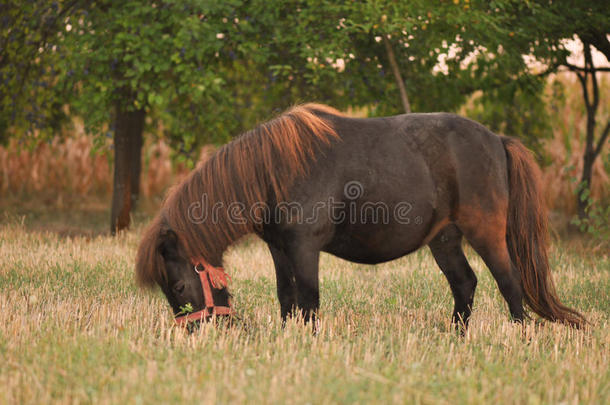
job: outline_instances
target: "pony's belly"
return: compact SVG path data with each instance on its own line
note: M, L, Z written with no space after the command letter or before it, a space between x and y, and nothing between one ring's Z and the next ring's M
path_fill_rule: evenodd
M345 260L357 263L366 264L377 264L393 260L399 258L416 250L418 247L409 250L405 249L391 253L379 251L373 251L369 249L368 251L360 250L326 248L324 251Z
M399 231L393 232L344 233L338 232L330 243L323 248L324 251L346 260L358 263L369 264L375 264L385 262L396 259L412 252L420 248L425 238L417 232L410 231L406 226Z

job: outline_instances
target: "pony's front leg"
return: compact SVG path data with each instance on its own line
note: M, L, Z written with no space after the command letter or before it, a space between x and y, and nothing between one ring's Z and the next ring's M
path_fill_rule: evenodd
M297 296L295 279L292 265L288 257L284 252L269 244L269 249L271 253L274 263L276 275L277 293L281 311L282 322L284 325L289 315L291 316L297 305Z
M308 247L306 243L300 243L288 250L288 256L292 264L296 285L297 301L297 305L301 312L305 322L313 321L313 326L315 331L316 325L316 314L319 308L319 280L318 276L319 262L319 250Z

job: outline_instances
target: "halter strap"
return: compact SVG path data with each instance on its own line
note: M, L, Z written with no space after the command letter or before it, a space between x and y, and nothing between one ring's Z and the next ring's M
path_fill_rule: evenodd
M227 288L228 283L231 279L222 267L215 267L200 257L191 259L194 269L199 275L204 295L204 300L205 306L202 310L180 316L175 318L175 322L179 325L184 325L190 321L207 319L217 315L235 315L229 298L227 306L215 306L212 292L212 288L219 289Z

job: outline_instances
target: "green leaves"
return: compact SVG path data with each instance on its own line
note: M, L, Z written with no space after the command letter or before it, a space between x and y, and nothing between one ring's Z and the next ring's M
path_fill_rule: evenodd
M585 203L585 212L586 216L582 218L575 217L571 220L571 224L577 226L580 231L589 235L594 241L598 242L603 246L607 245L610 241L610 205L597 203L591 195L590 188L587 182L578 182L575 192L581 202Z
M191 303L190 302L182 306L179 307L180 311L177 315L186 315L195 311Z
M476 117L501 129L523 112L533 111L530 122L511 128L518 134L541 129L534 124L540 102L540 86L521 56L531 54L553 66L565 60L567 54L560 40L590 26L607 27L608 12L594 2L560 2L503 0L413 1L372 0L356 2L334 2L323 0L253 0L249 1L169 0L150 2L140 0L84 2L39 0L32 2L11 1L6 5L0 18L2 55L0 62L0 131L12 125L47 127L57 128L63 121L58 106L69 104L72 112L85 118L88 130L100 133L113 119L113 108L118 103L127 108L145 108L151 126L163 121L165 133L179 153L191 157L193 148L204 142L223 142L269 116L268 112L310 99L342 107L366 108L376 115L396 114L403 110L382 38L389 38L413 111L457 110L472 92L484 91Z
M220 4L210 1L193 0L185 1L164 1L152 3L134 0L123 2L99 2L87 12L73 15L66 22L77 28L66 33L62 43L70 52L70 57L64 60L61 69L73 92L70 102L76 113L86 118L88 129L98 131L107 123L112 121L112 107L118 103L127 108L144 108L154 124L161 117L169 134L190 139L195 132L200 131L202 140L206 135L203 131L208 125L202 124L202 115L193 106L197 103L208 103L207 120L222 119L222 110L216 108L230 103L231 94L223 90L225 70L223 65L228 58L230 45L227 40L232 26L225 17L238 2ZM187 142L193 145L198 142Z
M61 17L74 11L76 7L75 2L57 1L32 1L24 2L13 0L6 0L0 7L0 141L5 140L9 134L32 133L47 129L56 130L65 120L60 101L64 90L61 86L56 86L57 66L61 50L57 44L56 37L63 29Z

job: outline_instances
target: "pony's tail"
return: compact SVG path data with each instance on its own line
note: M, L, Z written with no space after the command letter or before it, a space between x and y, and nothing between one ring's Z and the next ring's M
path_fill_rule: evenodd
M507 156L509 187L509 199L507 229L507 243L511 259L520 272L521 284L524 295L525 303L537 314L549 320L563 323L580 328L587 322L579 312L564 305L559 301L551 274L547 255L548 233L548 225L545 205L542 193L541 173L530 152L516 139L504 137L502 139Z

